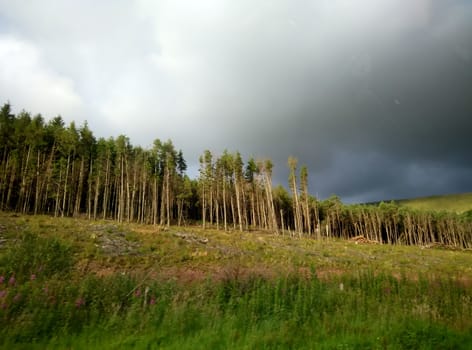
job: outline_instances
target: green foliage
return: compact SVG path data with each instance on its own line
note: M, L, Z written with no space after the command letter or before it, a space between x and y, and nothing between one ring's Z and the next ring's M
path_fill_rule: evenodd
M294 239L257 232L234 234L196 228L160 231L145 225L120 225L69 218L57 219L42 216L16 217L0 212L0 236L6 240L0 251L0 348L104 349L139 348L173 349L324 348L412 348L468 349L472 343L472 291L469 285L471 255L466 251L453 251L402 246L363 245L337 240ZM116 257L100 251L100 239L112 240L122 234L135 243L156 246L156 252L145 251ZM82 251L95 242L99 244L97 256L87 258ZM58 267L62 254L77 263L59 272ZM30 269L21 266L42 266L46 267L32 279ZM64 252L53 257L52 250ZM10 262L17 255L25 258ZM55 263L45 264L50 256ZM62 260L60 266L67 266L69 262Z
M406 320L404 324L398 325L392 330L394 341L394 346L403 349L456 349L467 349L472 343L472 337L463 335L458 332L447 328L446 326L414 319L412 320Z
M24 281L32 278L46 278L55 275L66 275L72 268L74 261L71 247L59 239L52 237L43 238L36 234L28 232L23 232L18 239L13 245L0 259L0 273L5 276L12 276L19 281Z
M472 210L469 210L465 212L461 215L465 220L472 221Z
M67 282L53 279L48 281L49 291L45 296L43 284L27 282L14 291L11 285L5 289L9 294L22 292L22 301L2 297L7 306L0 310L0 346L12 348L33 342L49 348L65 348L74 344L74 348L126 348L205 349L209 347L219 349L236 348L338 348L467 349L472 343L472 295L470 290L451 281L444 281L439 287L433 279L425 278L419 282L368 273L357 276L344 276L328 281L319 280L313 272L306 276L295 274L273 279L253 275L244 277L228 276L222 280L213 280L191 285L181 285L170 282L145 280L125 275L114 275L104 278L90 276L71 285Z

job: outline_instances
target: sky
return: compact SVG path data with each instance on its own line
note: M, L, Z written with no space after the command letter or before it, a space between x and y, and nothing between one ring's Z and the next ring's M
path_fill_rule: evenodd
M0 0L0 104L10 102L15 113L24 110L50 118L61 115L66 122L75 121L80 125L86 120L97 137L128 135L132 144L150 148L154 139L172 140L177 149L182 149L192 177L198 176L198 157L208 148L216 157L225 150L241 152L244 157L271 158L274 164L274 183L287 186L287 158L292 155L309 170L309 191L321 199L336 193L346 203L363 202L472 191L472 0L273 0L269 1L229 0L103 0L99 1L29 0Z

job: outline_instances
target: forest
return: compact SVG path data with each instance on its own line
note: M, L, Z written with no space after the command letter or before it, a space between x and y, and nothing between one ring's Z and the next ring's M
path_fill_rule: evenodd
M227 231L265 230L277 234L298 237L332 237L350 239L361 236L368 242L430 246L441 245L462 248L472 248L472 216L470 212L463 214L408 209L391 202L372 205L344 205L336 195L321 201L310 194L308 186L308 170L306 166L299 167L296 157L290 157L286 163L289 169L288 188L272 185L273 162L269 159L249 159L244 161L240 153L224 150L220 155L206 149L199 158L200 166L198 179L191 179L186 173L187 164L182 152L170 140L162 141L156 138L151 149L134 146L127 136L96 138L86 122L78 127L73 121L67 126L60 115L47 121L39 114L33 115L25 111L13 115L10 104L5 103L0 112L0 210L29 214L45 214L57 217L83 217L93 220L111 220L163 226L199 224L204 228L210 227Z

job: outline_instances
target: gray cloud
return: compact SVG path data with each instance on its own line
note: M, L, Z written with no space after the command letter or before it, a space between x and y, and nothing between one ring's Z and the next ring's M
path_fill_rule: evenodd
M206 147L218 153L225 148L275 160L275 182L286 183L286 157L293 155L310 168L310 190L323 198L335 192L347 201L364 201L472 190L471 132L472 128L472 5L467 1L414 0L407 2L396 0L339 0L250 2L246 1L104 1L100 2L84 1L73 5L51 0L42 2L20 1L10 4L0 0L0 64L0 96L11 101L16 107L77 120L87 120L98 135L107 136L125 133L135 144L150 145L154 138L171 139L182 148L191 166L195 170L198 156ZM23 64L13 57L25 57ZM20 47L13 56L14 47Z

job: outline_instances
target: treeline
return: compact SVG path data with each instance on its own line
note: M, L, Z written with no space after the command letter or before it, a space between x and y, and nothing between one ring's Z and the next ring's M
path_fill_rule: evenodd
M383 202L377 205L343 205L337 197L332 197L322 203L321 216L325 225L324 230L328 236L333 235L340 238L349 239L353 237L363 236L369 241L392 244L420 245L424 246L439 245L463 248L472 248L472 213L468 212L461 215L451 212L443 212L420 210L413 209L401 206L393 202L387 203Z
M415 211L389 203L376 206L356 205L343 205L337 196L321 201L310 195L308 187L308 169L304 166L297 168L297 158L288 158L289 176L289 193L283 186L272 186L273 163L269 160L256 160L252 158L244 162L240 154L226 151L218 156L207 150L200 156L199 179L190 179L186 174L186 162L181 151L176 149L171 140L164 142L156 139L150 149L132 145L126 136L96 138L86 123L79 127L72 122L67 127L60 116L46 122L41 115L31 116L27 111L13 115L9 104L5 104L0 112L0 209L33 214L47 214L57 216L85 216L90 219L110 219L122 222L134 222L166 226L200 222L205 227L214 227L218 229L247 231L261 229L280 234L295 236L352 238L361 235L370 241L394 244L440 244L472 248L472 221L469 216L446 213Z
M184 217L190 214L190 203L197 201L191 197L195 194L192 181L185 176L186 164L181 151L177 151L171 141L163 142L155 140L152 148L148 150L132 145L126 136L106 139L102 138L96 139L86 123L78 128L73 122L66 127L60 115L46 123L41 115L32 116L25 111L13 116L9 105L5 103L0 112L0 207L4 210L13 210L23 213L43 213L58 216L74 216L85 215L90 219L113 219L120 222L127 221L168 225L176 219L181 223Z
M288 180L290 193L282 186L271 187L272 166L271 160L257 161L251 158L244 167L239 153L231 154L225 151L222 155L214 160L210 151L206 151L200 159L200 174L199 183L203 225L208 224L227 230L229 224L232 229L246 230L262 228L276 233L298 237L307 236L319 239L333 237L347 239L362 236L366 241L393 244L421 245L426 246L435 244L465 248L472 248L472 216L470 212L460 215L448 212L422 211L400 206L392 202L375 205L344 205L336 195L321 201L310 195L308 189L308 170L306 165L297 170L297 159L290 157L287 164L290 171Z

